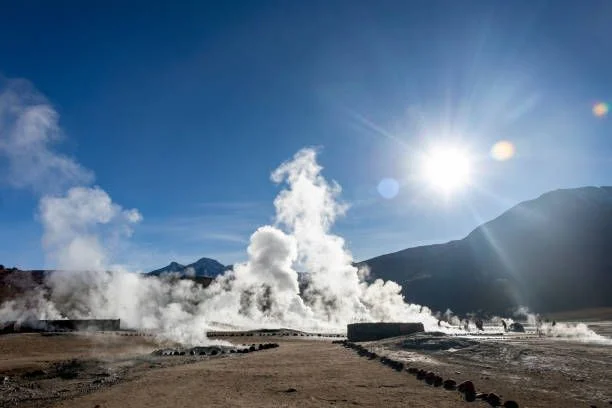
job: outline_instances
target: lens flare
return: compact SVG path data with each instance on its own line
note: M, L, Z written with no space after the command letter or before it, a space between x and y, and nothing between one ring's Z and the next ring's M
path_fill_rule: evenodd
M399 190L399 185L398 181L392 178L383 178L379 183L377 187L379 193L383 198L388 199L392 199L398 194Z
M492 157L496 160L501 161L505 161L510 159L514 156L515 152L515 148L513 144L509 141L505 140L502 140L495 143L492 147L490 153Z
M595 116L600 118L604 117L608 114L609 110L609 106L607 103L603 102L598 102L593 106L592 111Z

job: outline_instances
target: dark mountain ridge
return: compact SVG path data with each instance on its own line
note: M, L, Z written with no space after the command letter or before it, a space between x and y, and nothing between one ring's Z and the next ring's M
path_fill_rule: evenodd
M357 265L369 265L372 279L378 278L394 280L403 286L403 293L410 302L425 304L437 310L449 308L458 313L482 310L492 313L506 313L522 304L540 312L551 312L612 305L612 187L586 187L574 189L557 190L545 194L534 200L522 202L494 219L478 227L463 239L446 243L412 248L366 260Z
M149 272L148 275L157 276L170 273L175 273L181 276L208 277L215 277L224 273L229 267L222 264L216 260L208 258L201 258L195 262L187 265L183 265L173 261L165 267Z

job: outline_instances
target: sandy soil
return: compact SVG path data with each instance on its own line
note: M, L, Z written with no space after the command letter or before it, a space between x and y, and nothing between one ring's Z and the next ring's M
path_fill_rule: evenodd
M227 339L237 344L277 342L281 347L247 354L228 354L220 356L186 356L160 357L149 354L156 346L149 337L68 334L56 336L43 336L39 334L0 335L0 406L5 407L214 407L293 407L352 406L389 407L489 407L482 401L470 403L463 401L459 393L428 386L406 372L397 372L375 361L360 357L354 352L328 340L287 337L233 337ZM612 349L554 343L485 345L473 352L466 349L452 353L408 352L397 347L397 340L372 344L377 350L404 360L413 366L429 367L447 378L474 381L479 391L496 392L519 403L521 407L553 407L608 406ZM529 366L529 360L501 357L513 355L516 350L527 350L521 356L545 356L541 360L547 363L570 356L568 367L578 362L584 375L575 378L575 372L567 375L553 367L546 369ZM589 399L579 392L583 388L594 397Z
M466 339L475 343L463 348L459 346L448 350L428 351L410 349L405 347L401 338L383 340L378 342L364 343L369 350L417 368L432 371L446 379L450 378L459 381L472 380L478 392L494 393L519 402L522 407L568 407L611 406L612 402L612 345L590 344L543 338L527 335L516 338L492 339Z

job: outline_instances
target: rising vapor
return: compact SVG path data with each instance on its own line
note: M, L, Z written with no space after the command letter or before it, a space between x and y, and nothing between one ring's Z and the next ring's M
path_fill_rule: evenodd
M132 234L132 228L144 218L137 209L124 209L99 187L92 185L95 176L73 159L55 152L51 145L61 139L57 112L25 82L10 82L0 97L0 155L5 158L7 182L16 187L29 189L40 196L38 215L44 231L42 240L48 263L58 270L47 278L46 288L38 288L20 298L0 305L0 320L76 318L120 318L123 327L155 331L161 338L191 345L207 344L206 332L212 329L278 327L320 331L344 331L347 323L366 321L405 321L422 322L427 330L454 330L449 323L440 323L428 308L405 302L399 284L377 280L369 285L364 279L368 271L357 269L343 239L330 231L335 221L346 213L348 206L338 200L342 189L336 182L328 182L322 175L315 148L302 149L272 173L271 180L283 187L274 201L276 213L274 225L261 226L252 235L247 249L248 261L234 266L205 289L192 281L170 276L155 278L128 271L114 260L115 250ZM452 314L448 311L447 320L452 321Z

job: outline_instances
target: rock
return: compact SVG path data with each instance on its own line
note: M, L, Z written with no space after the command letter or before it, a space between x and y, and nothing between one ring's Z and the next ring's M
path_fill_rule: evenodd
M393 367L396 371L400 371L400 372L404 370L404 363L400 362L396 362Z
M466 401L471 402L475 401L476 397L476 396L475 392L468 392L470 391L466 392L465 391L464 396Z
M417 379L422 380L425 378L426 374L426 372L424 370L420 369L417 373Z
M297 392L297 389L293 388L289 388L283 392L288 393L292 393Z
M456 381L452 379L448 379L443 382L443 384L444 388L448 390L454 390L456 387Z
M425 376L425 380L427 384L432 385L433 385L436 375L432 372L428 372Z
M434 384L432 384L436 387L438 387L442 386L443 382L443 378L440 376L436 376L434 379Z
M487 399L486 399L489 404L495 407L501 405L501 400L499 396L497 394L493 393L489 393Z
M510 400L509 401L505 401L503 405L504 408L519 408L519 404L514 401Z
M466 393L473 393L475 398L475 395L476 392L474 384L471 381L467 380L469 381L465 381L460 384L459 384L457 388L459 392Z

